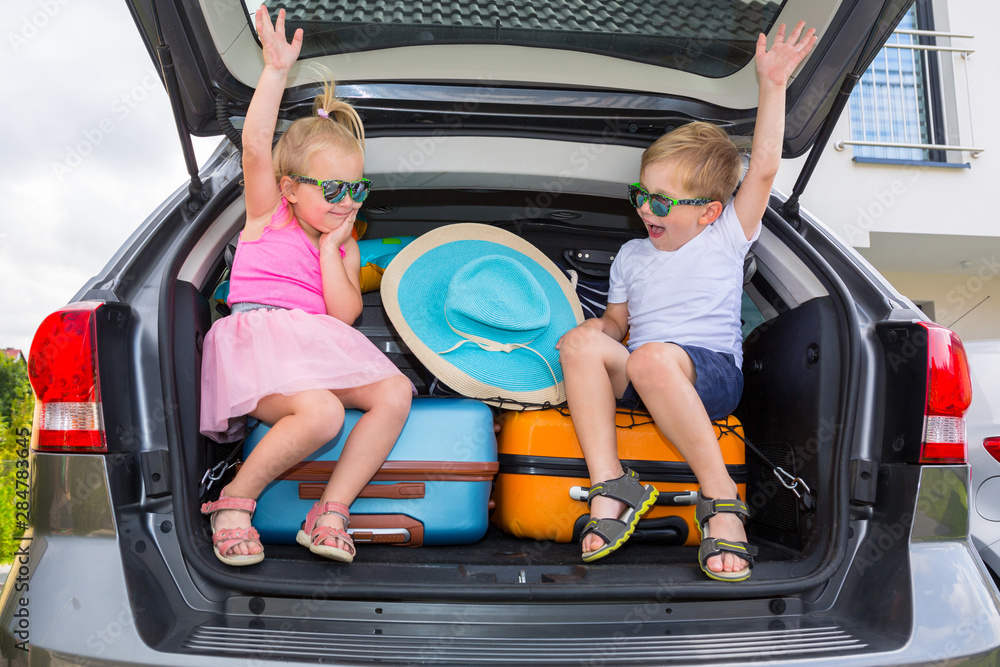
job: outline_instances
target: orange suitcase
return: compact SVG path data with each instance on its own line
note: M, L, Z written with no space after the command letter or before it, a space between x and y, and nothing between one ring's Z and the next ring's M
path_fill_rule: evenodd
M518 537L566 542L576 541L590 516L585 499L590 483L585 463L568 410L547 409L536 411L506 411L501 414L498 441L499 472L493 492L494 510L490 520L505 533ZM670 442L666 440L646 413L619 412L616 417L619 456L623 465L635 471L643 483L651 483L661 492L657 503L639 523L632 539L651 540L673 544L699 545L699 533L694 526L695 496L699 488L695 476ZM741 424L733 415L726 419L713 422L730 475L738 485L741 497L746 498L747 474Z

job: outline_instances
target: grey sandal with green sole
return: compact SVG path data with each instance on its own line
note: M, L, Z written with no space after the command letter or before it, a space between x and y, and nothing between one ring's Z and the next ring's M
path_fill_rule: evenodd
M744 542L707 537L707 521L716 515L723 512L737 514L744 523L749 516L747 505L740 499L714 499L706 498L698 491L695 518L702 540L698 554L699 566L708 577L718 581L739 582L749 578L753 565L753 558L757 553L757 549ZM747 562L747 566L737 572L714 572L707 568L707 559L726 552L734 554Z
M604 539L605 545L596 550L582 553L583 562L591 562L611 554L627 541L634 531L639 519L654 505L659 493L651 484L641 485L638 477L632 470L626 469L621 477L594 485L590 488L587 499L588 505L594 496L603 495L626 504L626 508L617 518L591 519L584 528L581 535L581 543L591 532Z

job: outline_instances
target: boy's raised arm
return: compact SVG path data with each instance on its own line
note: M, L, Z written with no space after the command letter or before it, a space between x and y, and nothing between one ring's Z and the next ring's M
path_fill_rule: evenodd
M756 68L758 76L759 96L758 108L748 169L734 201L734 210L748 240L753 236L766 209L774 179L780 165L784 131L785 109L785 94L788 78L811 50L816 41L815 30L811 28L802 35L805 23L799 21L786 42L784 24L780 25L770 52L766 48L766 36L760 33L756 47Z

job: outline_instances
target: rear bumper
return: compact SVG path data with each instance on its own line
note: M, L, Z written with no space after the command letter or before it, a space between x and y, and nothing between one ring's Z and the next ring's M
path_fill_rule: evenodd
M58 663L102 665L226 665L249 659L258 664L374 663L489 664L759 664L762 660L775 665L931 665L977 657L985 664L1000 664L1000 599L967 536L954 534L957 508L967 488L960 468L927 468L921 474L921 491L904 555L908 554L909 590L877 590L865 600L840 600L829 610L811 613L790 599L787 611L777 612L774 600L742 600L738 602L670 602L668 581L664 601L635 604L418 604L331 600L300 600L235 596L213 601L200 596L185 570L169 581L149 573L163 591L162 604L137 603L126 582L122 551L171 550L169 539L143 545L126 526L110 532L105 523L112 514L106 485L93 487L84 504L61 516L88 530L75 532L66 524L37 526L0 595L0 649L11 664ZM858 620L871 601L879 602L874 612L883 617L900 614L903 636L891 651ZM66 479L67 463L54 455L35 460L35 487L54 491L53 481ZM79 473L103 469L105 458L75 456L69 467ZM69 494L46 508L49 519L73 504ZM167 517L150 517L150 526L163 530ZM179 551L164 556L171 563L179 557ZM157 649L143 638L157 637Z
M45 552L31 569L29 605L19 608L15 596L4 594L2 639L3 655L13 664L167 665L230 665L234 659L251 659L257 664L314 664L318 661L453 664L486 664L511 661L515 664L739 664L766 661L774 665L917 665L948 664L970 658L984 658L984 664L996 664L1000 655L1000 617L991 587L971 550L955 543L917 546L911 549L915 586L913 634L905 647L893 652L866 653L850 633L813 617L789 618L768 628L752 621L728 624L732 633L707 635L651 633L663 610L604 608L611 636L592 626L592 639L566 637L567 625L542 622L530 628L523 624L490 627L482 619L489 611L448 607L451 622L432 616L421 622L401 605L382 605L382 621L367 620L372 611L358 608L359 621L339 624L340 633L314 629L301 619L263 618L242 614L197 627L181 643L189 648L182 653L154 651L139 636L126 589L114 539L34 538ZM28 652L18 647L18 608L29 609ZM804 656L831 644L839 644L847 655ZM93 564L87 577L65 566L66 559ZM593 621L594 610L582 610L576 618ZM945 618L964 619L957 623L942 623ZM552 609L546 613L552 618L561 610ZM685 624L674 622L679 632ZM545 625L553 636L546 638Z

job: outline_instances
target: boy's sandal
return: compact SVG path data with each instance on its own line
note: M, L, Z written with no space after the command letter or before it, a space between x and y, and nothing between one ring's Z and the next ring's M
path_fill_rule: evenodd
M212 538L214 552L218 559L225 564L233 566L243 566L258 563L264 559L263 549L258 532L251 526L246 529L240 528L215 530L214 523L215 513L221 510L234 510L246 512L252 517L257 503L252 499L227 497L223 488L218 500L204 503L201 507L201 514L210 515L210 525L213 533ZM261 552L254 554L229 554L230 550L237 545L244 542L255 544L261 547Z
M747 505L740 499L715 499L705 498L699 490L697 500L695 518L702 540L699 550L698 557L700 568L710 578L721 581L736 582L744 581L750 576L753 565L753 558L757 553L757 549L744 542L707 537L707 521L716 515L723 512L737 514L744 523L749 516ZM747 562L747 566L737 572L714 572L707 567L708 559L723 553L730 553L734 554Z
M296 541L301 545L306 547L313 553L336 561L348 563L352 562L355 554L354 542L346 530L349 526L349 510L343 503L333 502L322 503L318 502L311 508L296 537ZM332 514L340 517L343 521L344 529L316 525L318 518L327 514ZM336 546L336 540L340 540L345 543L348 549ZM329 540L335 544L326 544Z
M590 519L582 531L581 542L592 532L603 539L605 544L597 550L582 553L582 561L591 562L613 553L632 535L640 518L652 507L658 496L658 492L651 484L641 485L638 477L632 470L626 469L621 477L594 485L590 489L587 501L589 506L591 499L598 495L603 495L623 503L627 506L617 518Z

